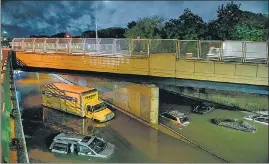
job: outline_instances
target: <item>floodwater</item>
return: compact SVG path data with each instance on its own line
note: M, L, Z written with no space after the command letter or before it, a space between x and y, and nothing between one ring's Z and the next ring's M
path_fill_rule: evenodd
M57 80L49 76L41 76L37 73L23 72L15 76L17 92L22 113L23 125L30 162L42 162L65 163L72 163L76 162L91 163L97 162L108 163L112 162L116 163L129 162L134 162L138 163L147 162L169 162L178 163L182 162L198 163L225 162L200 149L161 132L155 130L118 111L114 111L116 114L116 118L105 124L96 124L88 119L84 119L40 106L41 102L41 96L39 92L39 87L44 84L57 81ZM51 153L48 148L50 146L53 136L61 132L71 132L85 134L89 134L93 133L103 138L107 141L115 145L115 151L113 155L106 159L73 155L63 155Z

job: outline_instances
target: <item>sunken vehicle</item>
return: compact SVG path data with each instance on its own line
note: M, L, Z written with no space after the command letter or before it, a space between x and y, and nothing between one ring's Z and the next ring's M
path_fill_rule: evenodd
M257 130L255 126L249 123L242 120L235 119L229 118L215 118L211 120L212 122L213 123L219 126L223 126L225 127L234 129L246 132L250 132L255 133Z
M97 137L93 135L86 136L78 134L72 133L60 133L54 138L52 143L49 148L53 153L68 154L76 154L80 155L96 157L103 158L107 158L111 156L113 154L114 150L114 145L105 141L101 138Z
M160 117L170 121L181 126L187 126L190 122L190 118L188 118L185 114L180 112L176 110L170 110L172 111L162 113L161 112Z
M193 113L204 114L211 112L214 110L215 110L215 108L212 104L204 102L205 103L201 103L196 105L192 107L192 111Z

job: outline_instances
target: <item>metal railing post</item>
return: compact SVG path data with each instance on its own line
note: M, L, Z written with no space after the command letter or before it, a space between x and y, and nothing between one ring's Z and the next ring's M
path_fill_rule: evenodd
M55 48L57 54L58 52L58 46L59 38L57 38L55 44Z
M223 61L223 41L220 41L220 45L221 43L220 48L220 52L219 61Z
M242 57L243 55L242 59L242 63L245 63L246 53L246 42L242 42Z
M70 38L68 42L68 54L71 54L72 52L72 46L71 41L72 43L72 38Z
M86 46L86 38L84 38L82 44L82 53L85 54Z
M21 45L21 51L24 51L24 38L22 38Z
M133 51L132 53L133 49L132 51L133 45L133 39L130 39L129 42L129 48L130 56L133 56Z
M43 53L46 53L46 49L47 43L46 44L47 38L45 38L43 44Z
M201 41L199 40L197 40L197 58L200 59L201 47Z
M150 39L147 39L147 56L150 57Z
M35 37L32 43L32 52L35 52L35 43L36 39Z

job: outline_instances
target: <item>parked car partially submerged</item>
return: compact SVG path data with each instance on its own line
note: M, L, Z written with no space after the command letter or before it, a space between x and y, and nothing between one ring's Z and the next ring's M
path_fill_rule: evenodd
M171 110L173 111L165 112L160 114L161 117L173 122L173 123L178 124L181 126L186 126L190 123L190 119L186 116L185 115L185 114L180 112L176 110Z
M90 156L96 157L105 158L109 157L114 151L114 145L105 141L101 138L92 135L88 136L80 135L81 134L67 133L61 133L54 138L52 143L49 148L51 152L63 154L75 153L79 155Z
M253 133L257 131L256 127L253 125L242 120L227 118L214 118L216 119L212 119L212 122L217 125L220 126L222 126L234 129L243 131L247 132L251 132Z
M268 125L268 115L262 115L258 114L256 115L249 115L244 117L245 119L260 123L266 125Z
M198 104L192 107L192 112L201 114L205 114L210 112L214 110L215 109L213 105L209 103L201 103L199 104Z

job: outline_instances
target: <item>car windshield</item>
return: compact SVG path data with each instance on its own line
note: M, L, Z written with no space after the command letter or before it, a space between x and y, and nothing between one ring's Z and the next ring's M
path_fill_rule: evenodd
M102 110L106 108L106 106L104 102L101 103L96 105L91 108L93 108L93 112L97 112Z
M104 142L104 141L97 138L92 139L94 140L89 144L89 147L95 151L97 153L98 153L104 150L106 146L106 142Z

